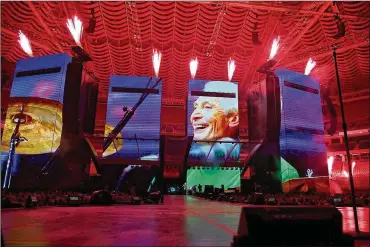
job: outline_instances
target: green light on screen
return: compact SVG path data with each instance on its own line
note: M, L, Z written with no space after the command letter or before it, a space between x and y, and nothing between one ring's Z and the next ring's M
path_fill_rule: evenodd
M225 189L239 187L240 185L240 169L227 170L223 170L218 168L213 168L211 169L188 169L187 174L187 188L190 189L193 185L199 186L197 185L201 184L204 190L204 185L212 185L216 188L220 188L223 183Z

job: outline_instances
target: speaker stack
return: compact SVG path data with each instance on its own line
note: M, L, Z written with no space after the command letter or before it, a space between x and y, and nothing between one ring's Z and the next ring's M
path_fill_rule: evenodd
M111 194L107 191L101 190L93 192L93 193L90 200L90 204L95 205L110 205L113 203L113 199Z
M82 203L82 199L78 196L69 196L67 200L67 205L70 206L80 206Z
M231 246L235 247L240 246L333 246L354 246L352 237L343 234L342 225L342 215L339 210L333 207L306 207L288 206L284 207L274 206L251 206L242 208L239 224L238 233L234 238Z

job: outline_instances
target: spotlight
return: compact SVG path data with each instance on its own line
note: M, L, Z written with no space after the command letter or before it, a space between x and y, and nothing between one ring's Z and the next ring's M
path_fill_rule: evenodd
M344 23L338 15L337 13L334 17L334 20L336 20L336 22L338 33L334 36L333 37L334 39L338 39L345 36L345 25Z

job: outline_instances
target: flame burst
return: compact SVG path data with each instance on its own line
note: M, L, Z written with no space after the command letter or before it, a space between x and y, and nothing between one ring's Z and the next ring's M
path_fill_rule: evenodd
M278 35L278 37L274 39L272 45L270 53L269 60L273 59L277 53L277 52L279 48L280 37Z
M24 35L22 31L19 31L19 39L18 41L21 47L25 53L32 57L33 57L33 54L29 39Z
M343 170L343 176L347 178L349 177L349 175L347 171Z
M354 174L354 170L356 163L357 162L352 162L352 176Z
M334 162L334 158L335 157L331 156L327 159L328 168L329 176L331 176L333 164Z
M191 78L194 79L197 71L198 65L198 59L196 58L190 61L190 68Z
M228 79L230 82L232 78L235 71L236 65L235 66L235 61L230 58L230 60L228 62Z
M312 70L316 65L316 63L317 62L313 61L310 57L306 65L305 72L304 74L307 75L309 75Z
M155 49L153 49L153 54L152 58L153 66L156 78L157 76L158 78L160 66L161 60L162 55L161 52L160 52Z
M71 34L77 45L81 47L81 42L83 30L83 26L81 21L76 15L73 20L71 19L67 19L67 26Z

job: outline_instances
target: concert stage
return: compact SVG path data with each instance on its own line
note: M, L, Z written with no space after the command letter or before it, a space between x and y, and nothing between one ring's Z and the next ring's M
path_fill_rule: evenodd
M229 246L238 227L239 218L242 205L210 201L187 196L166 196L164 205L142 205L138 206L130 205L108 206L64 207L47 207L35 209L21 209L1 210L2 229L6 246ZM343 215L343 227L345 232L354 232L353 212L351 208L339 208ZM358 208L360 231L369 232L369 208ZM370 246L370 241L358 240L355 246Z

